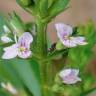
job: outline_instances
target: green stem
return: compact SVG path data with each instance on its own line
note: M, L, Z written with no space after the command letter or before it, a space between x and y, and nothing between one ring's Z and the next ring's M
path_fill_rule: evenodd
M47 39L46 35L46 31L47 23L41 21L43 20L38 16L36 20L36 23L37 27L36 25L37 29L36 27L37 31L36 46L36 53L39 58L38 63L39 61L40 71L41 82L42 96L48 96L48 89L46 87L47 84L46 79L46 72L45 68L46 70L46 66L45 62L42 61L47 57L47 40L45 39Z
M45 58L47 55L47 46L46 33L46 28L47 24L44 22L42 22L42 20L40 18L36 20L37 30L37 38L36 42L37 40L36 45L37 43L36 51L36 55L37 53L39 57Z
M54 96L52 90L51 92L50 85L51 87L53 80L52 78L53 74L52 76L52 71L50 67L50 63L49 65L50 62L51 61L47 62L39 62L40 66L40 70L41 82L42 92L42 96Z
M42 62L38 63L40 64L40 71L41 83L42 95L43 96L48 96L48 91L46 87L47 85L46 78L46 74L45 67L46 67L44 63Z

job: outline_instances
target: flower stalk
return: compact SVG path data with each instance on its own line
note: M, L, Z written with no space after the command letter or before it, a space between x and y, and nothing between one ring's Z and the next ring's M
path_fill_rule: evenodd
M47 55L47 44L46 33L47 23L46 22L42 22L42 19L38 18L36 21L36 26L37 24L36 28L37 26L37 36L36 40L37 38L36 43L36 54L40 55L38 56L44 59Z
M36 25L37 32L36 45L36 53L39 57L41 59L37 61L41 61L39 62L40 70L41 84L42 96L48 96L48 91L46 77L47 73L46 72L46 62L44 62L42 61L46 58L47 54L47 42L46 33L47 23L46 22L42 22L42 19L38 18L37 20L36 18L36 23L37 27Z

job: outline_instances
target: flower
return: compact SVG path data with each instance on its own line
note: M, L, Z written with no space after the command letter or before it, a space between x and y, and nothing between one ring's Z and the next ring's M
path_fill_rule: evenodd
M1 36L1 40L3 43L7 43L12 42L12 39L8 37L5 35L3 36Z
M31 52L31 50L30 50L30 45L32 42L33 41L33 38L32 35L28 32L23 33L21 37L19 37L18 41L17 40L15 40L17 42L11 46L4 48L4 53L2 57L3 59L12 59L12 58L15 58L17 56L24 59L24 58L28 58L31 55L32 52ZM15 36L16 37L16 36ZM16 39L16 38L15 39Z
M81 78L78 77L79 71L78 69L66 69L62 70L59 74L60 78L63 80L63 83L68 84L74 84L78 82L79 81L81 81Z
M85 45L88 43L85 41L85 37L81 36L79 36L75 37L71 36L73 32L72 27L68 25L66 25L62 23L59 23L55 25L57 31L57 35L60 40L63 44L65 46L70 48L71 47L76 47L78 45Z
M11 94L16 95L18 92L17 91L9 82L6 84L2 82L1 84L2 88L3 88L11 93Z

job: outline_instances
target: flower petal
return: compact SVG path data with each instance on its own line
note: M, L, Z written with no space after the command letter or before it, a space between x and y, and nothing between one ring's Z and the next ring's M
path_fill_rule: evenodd
M1 39L1 40L3 43L7 43L12 42L12 39L6 36L2 36Z
M68 25L66 25L62 23L59 23L55 24L55 25L57 32L57 36L61 39L62 39L66 36L72 35L72 27Z
M16 57L18 53L18 49L16 44L13 45L5 48L4 47L4 51L5 51L2 57L2 59L11 59Z
M72 69L71 72L73 74L76 76L78 76L79 72L79 69Z
M59 76L61 77L65 76L64 77L69 75L71 73L71 69L65 69L59 73Z
M29 50L25 50L27 51L19 52L18 51L18 56L21 58L25 59L29 57L31 57L29 56L33 53Z
M23 33L21 37L19 38L18 42L22 43L20 42L24 43L23 42L28 44L32 43L33 39L32 35L28 32L24 32L26 33Z
M70 69L65 69L59 73L60 78L62 79L63 83L68 84L74 84L78 82L79 81L81 81L81 78L78 77L79 71L78 69L74 69L68 68Z
M78 46L77 45L74 39L72 38L68 38L70 39L63 40L62 42L64 46L69 48L74 47Z
M85 37L83 37L77 36L79 37L74 37L74 41L79 45L84 45L89 44L85 41Z
M65 78L63 81L63 83L68 84L74 84L82 80L78 77L73 78L69 77L70 78Z

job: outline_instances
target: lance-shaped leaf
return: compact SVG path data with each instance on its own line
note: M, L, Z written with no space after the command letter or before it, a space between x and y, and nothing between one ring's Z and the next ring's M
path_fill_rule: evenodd
M25 27L23 22L19 16L14 12L13 14L10 14L10 18L9 23L10 21L10 26L17 34L19 37L24 31L25 33Z
M54 1L54 2L49 9L49 17L52 18L53 18L62 12L66 9L68 4L70 0L58 0Z
M48 7L50 7L55 1L56 0L48 0Z
M82 70L86 67L84 67L92 57L93 55L92 49L96 43L96 31L95 30L92 22L88 22L88 24L80 27L78 27L77 31L79 32L77 34L81 35L85 35L86 39L88 43L88 44L84 46L80 46L75 48L70 49L68 57L69 59L69 65L67 66L80 67L81 71Z
M41 0L40 3L40 13L41 17L43 17L47 16L48 12L48 0Z
M37 11L39 3L39 0L16 0L19 5L25 10L29 12L30 14L34 15Z
M35 96L41 96L41 91L39 81L36 75L35 76L36 72L35 73L32 69L31 63L33 66L37 63L35 62L31 62L30 64L28 60L14 59L10 61L8 63L13 65L15 69L20 77L25 86L27 87L31 94L33 94Z
M16 0L18 4L19 3L21 6L26 7L27 7L33 4L34 4L34 0Z

